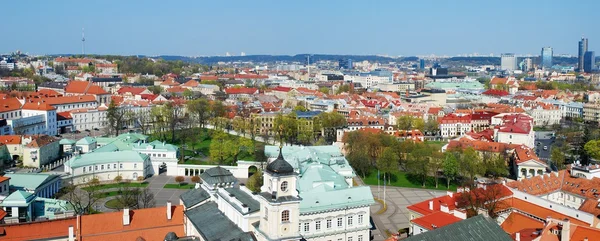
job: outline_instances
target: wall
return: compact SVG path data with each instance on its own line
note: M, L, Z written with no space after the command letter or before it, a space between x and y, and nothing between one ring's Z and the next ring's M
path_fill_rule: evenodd
M345 210L332 211L328 212L306 215L302 215L299 217L300 227L300 234L308 240L337 240L341 238L348 241L351 236L353 241L357 241L359 235L362 235L362 241L369 241L370 215L369 207L359 207L357 208L352 208ZM321 221L321 227L320 231L316 231L316 222ZM309 227L309 232L304 231L305 223L308 223ZM358 215L363 215L362 223L358 223ZM342 227L338 226L338 218L342 218ZM328 229L327 224L328 220L331 220L332 227ZM348 225L348 218L352 217L352 225Z
M510 190L513 192L513 197L532 203L541 207L547 208L560 213L567 216L586 222L590 224L593 224L595 217L593 214L587 213L576 209L561 205L561 204L547 200L541 197L539 197L529 194L513 189Z
M121 175L124 180L136 180L135 175L145 177L151 168L150 161L145 161L143 162L131 162L111 163L95 165L91 165L79 167L72 169L65 165L65 171L70 173L74 183L77 184L85 183L89 181L95 177L102 181L113 181L116 176ZM110 169L106 166L110 164ZM89 170L90 167L93 170ZM120 165L124 165L121 167ZM104 165L104 169L102 168Z
M261 162L243 161L238 161L236 166L221 166L221 167L230 171L233 175L235 177L239 179L248 179L248 170L251 166L255 166L259 169L261 169ZM181 164L177 164L176 169L175 167L176 172L169 172L169 166L167 169L167 175L172 176L168 173L173 173L177 176L185 176L185 169L198 170L198 175L206 170L218 166L216 165L203 165ZM187 176L192 176L191 174Z

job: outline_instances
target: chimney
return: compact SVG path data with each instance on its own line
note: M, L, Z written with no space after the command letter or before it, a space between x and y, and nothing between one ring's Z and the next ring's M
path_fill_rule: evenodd
M124 208L123 211L123 224L124 226L128 226L130 223L130 221L129 208Z
M563 221L562 229L561 234L561 241L569 241L570 239L570 222L568 218L565 218Z
M168 201L167 204L167 219L170 220L172 219L172 206L171 201Z
M74 229L72 225L70 225L68 229L68 241L74 241Z
M515 234L515 241L520 241L520 234L521 233L517 232Z
M433 200L430 200L429 203L429 209L432 210L433 210Z

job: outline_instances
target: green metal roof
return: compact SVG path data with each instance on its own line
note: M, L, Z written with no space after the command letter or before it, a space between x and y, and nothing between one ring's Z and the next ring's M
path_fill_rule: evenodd
M10 177L10 185L12 189L21 190L29 190L33 191L44 184L53 180L59 178L59 175L48 174L42 173L14 173L12 174L5 174L6 177Z
M312 146L308 147L292 146L287 146L282 149L283 158L298 171L299 175L297 186L301 199L300 204L300 212L304 213L319 212L328 210L359 206L370 205L374 203L373 197L369 187L365 186L351 187L346 180L355 176L354 172L338 147L332 146ZM278 155L279 148L275 146L265 146L265 154L270 157L274 157Z
M61 139L59 142L60 145L71 145L76 143L76 141L69 139L64 138L66 139Z
M73 157L65 163L65 165L74 168L91 165L111 163L124 162L143 162L149 158L147 155L133 151L121 151L117 152L93 152L78 156Z
M493 220L482 215L479 215L474 217L439 228L407 238L405 241L437 241L441 240L448 241L477 241L481 240L492 241L512 241L513 239Z
M87 145L91 144L96 143L96 139L95 139L91 137L87 136L88 137L85 137L81 139L76 142L77 145Z
M4 199L2 203L0 203L0 206L8 207L13 206L26 206L29 202L33 201L33 197L35 197L33 194L25 191L24 191L19 190L12 193L7 197Z

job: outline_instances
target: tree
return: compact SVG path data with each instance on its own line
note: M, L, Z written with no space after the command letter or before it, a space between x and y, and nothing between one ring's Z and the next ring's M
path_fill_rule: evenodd
M507 163L507 159L508 159L503 153L497 154L493 154L486 152L484 152L483 164L485 169L485 174L495 178L499 177L506 176L509 174Z
M472 147L462 150L459 160L459 170L463 171L463 176L468 176L472 182L477 175L483 175L485 172L485 168L479 155Z
M412 123L412 129L416 129L421 131L424 132L425 130L425 121L423 119L419 118L413 118Z
M145 187L140 190L138 190L138 207L143 209L144 208L150 208L155 207L155 199L154 194L149 187Z
M185 89L182 94L185 99L191 99L191 97L192 97L194 93L189 89Z
M426 183L427 177L431 169L430 166L431 159L430 157L432 150L424 144L420 143L416 143L414 149L409 153L407 163L407 171L410 173L415 175L420 178L422 182L422 186L425 187Z
M199 176L192 176L191 179L192 182L195 183L200 183L201 180Z
M63 187L65 194L62 198L66 200L77 214L89 214L93 212L95 205L101 197L99 194L100 187L99 179L94 178L85 184L85 189L79 187L72 184L69 184Z
M443 163L444 159L444 154L439 150L434 150L433 148L429 148L432 152L431 151L430 162L430 167L435 183L435 187L438 188L439 184L439 172L442 168Z
M331 142L335 141L336 135L336 130L346 125L347 123L345 117L337 112L323 112L316 116L318 117L312 122L315 127L319 127L323 129L323 133L322 133L325 138L326 142Z
M347 159L356 172L364 178L368 175L370 171L372 166L369 160L370 158L366 150L357 150L351 152L347 155Z
M586 154L590 157L596 159L600 159L600 140L590 140L586 142L583 149L584 149Z
M559 170L563 169L564 168L565 160L566 160L565 151L560 149L559 148L555 146L551 151L551 159Z
M329 88L325 87L321 87L319 88L319 92L320 92L324 94L329 94L330 90Z
M451 152L447 152L446 151L444 160L442 164L442 169L447 181L447 189L451 188L450 187L450 182L456 178L458 174L458 161L456 156L455 153Z
M480 210L486 210L489 216L493 218L497 217L497 212L506 208L506 204L502 202L502 198L504 195L503 191L505 187L501 184L491 184L484 187L486 188L474 188L462 193L457 193L456 204L457 208L466 209L468 218L474 216L478 214Z
M302 105L296 105L293 110L295 111L299 111L304 112L308 111L308 109Z
M164 91L162 87L160 86L149 86L147 89L152 92L152 93L156 95L162 93Z
M177 176L176 175L175 180L180 186L185 180L186 179L182 176Z
M114 102L116 101L111 101L108 107L106 115L106 119L108 131L111 134L115 134L115 136L118 136L121 129L122 130L123 129L123 125L126 115L126 111L125 111Z
M410 131L413 127L413 118L412 116L404 115L402 116L400 116L397 120L397 128L400 130Z
M437 134L439 131L439 123L434 119L429 119L426 123L425 121L424 130L428 135L437 135Z
M139 205L138 199L140 190L137 188L132 188L128 186L123 186L119 188L118 193L119 195L115 198L120 205L119 206L120 209L124 208L137 209L138 209Z
M124 178L120 175L119 175L115 177L114 180L115 182L120 183L123 179Z
M212 136L212 140L209 148L210 150L210 157L212 161L217 163L218 164L223 164L225 160L229 157L229 152L225 144L228 138L227 139L227 134L221 131L214 131Z
M376 163L377 169L383 172L384 174L384 180L387 175L388 185L390 182L390 176L392 172L397 171L398 167L398 163L399 159L394 150L389 147L386 147L381 155L378 159Z
M246 187L253 192L257 193L261 191L260 189L263 184L263 174L260 170L256 172L251 176L249 177L247 183L246 182Z

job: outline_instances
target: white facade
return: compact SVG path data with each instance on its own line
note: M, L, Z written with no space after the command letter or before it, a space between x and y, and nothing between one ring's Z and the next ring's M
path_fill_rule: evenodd
M151 166L149 158L142 161L134 161L120 162L116 161L112 162L92 163L88 165L78 166L72 169L70 165L64 164L65 172L70 174L74 184L82 184L88 182L94 178L96 178L100 181L113 181L116 176L121 176L125 180L137 180L138 177L143 177L147 176Z
M517 59L515 55L507 53L508 54L502 54L501 57L501 68L502 70L511 71L511 72L517 70L518 68L517 63Z
M56 114L56 110L33 110L23 109L22 112L22 117L41 116L43 116L44 122L45 124L44 129L45 129L43 133L36 133L39 134L45 134L53 136L58 134L57 118Z
M496 142L498 142L510 144L522 144L530 148L534 148L535 146L535 133L532 129L530 132L526 134L509 132L504 132L498 131L495 135Z
M87 130L91 130L96 128L100 129L106 126L106 108L95 108L97 109L75 110L71 111L71 113L73 124L73 129L81 131Z
M562 112L559 108L555 108L545 109L541 106L538 106L533 109L532 109L526 112L533 117L534 121L534 126L547 126L551 125L560 124L560 120L562 119Z

